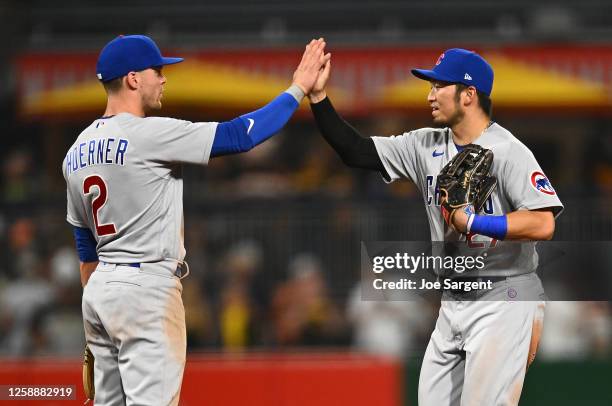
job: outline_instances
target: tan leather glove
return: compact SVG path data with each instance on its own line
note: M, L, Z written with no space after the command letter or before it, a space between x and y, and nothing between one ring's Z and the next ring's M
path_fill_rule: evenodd
M83 367L83 382L84 392L87 398L93 401L95 395L94 374L94 356L86 344L84 352Z

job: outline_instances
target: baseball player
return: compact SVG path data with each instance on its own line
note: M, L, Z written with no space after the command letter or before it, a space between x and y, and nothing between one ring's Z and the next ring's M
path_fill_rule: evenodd
M552 186L528 148L503 127L491 120L491 94L493 83L493 69L479 54L463 49L449 49L440 56L432 70L412 69L413 76L431 82L431 89L427 97L435 128L424 128L389 137L363 137L336 113L324 89L330 74L330 62L328 62L309 96L314 117L323 136L347 165L381 172L386 183L407 177L413 181L424 197L432 241L454 242L463 246L480 248L504 245L509 247L483 270L470 276L476 278L487 275L492 282L492 289L478 292L478 300L469 299L464 293L448 290L444 291L439 316L424 357L419 383L419 405L517 405L527 367L535 355L543 318L544 298L540 281L535 273L537 258L534 241L553 238L555 219L563 207ZM440 209L445 197L436 190L436 177L450 160L471 143L494 152L491 175L497 179L497 185L479 213L457 209L446 223ZM503 244L504 240L526 240L531 242L519 244ZM495 248L487 251L494 256Z
M163 57L154 41L142 34L116 37L102 49L97 62L97 75L107 94L106 111L80 134L67 153L61 168L67 184L67 221L73 226L80 262L81 279L84 287L82 306L86 341L95 358L95 405L178 405L186 354L186 335L181 280L188 271L184 259L186 252L183 244L182 163L206 165L210 158L247 151L270 137L284 126L314 83L321 68L330 57L324 53L325 42L321 39L312 41L307 45L289 88L264 107L226 122L191 122L174 119L148 116L161 108L165 78L162 71L163 66L182 62L182 58Z

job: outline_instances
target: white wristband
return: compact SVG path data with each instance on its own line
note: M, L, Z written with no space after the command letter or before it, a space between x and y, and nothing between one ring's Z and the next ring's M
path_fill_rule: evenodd
M285 93L287 93L294 97L298 104L301 103L301 102L305 95L304 93L298 85L292 84L289 88L285 90Z
M475 214L470 214L468 218L466 229L467 230L466 234L469 234L471 230L471 227L475 217Z

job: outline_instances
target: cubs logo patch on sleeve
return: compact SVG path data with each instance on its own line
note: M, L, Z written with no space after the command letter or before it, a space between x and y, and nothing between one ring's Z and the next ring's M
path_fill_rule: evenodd
M543 173L538 171L534 171L531 175L531 183L534 188L540 192L549 195L555 195L556 193L549 180Z

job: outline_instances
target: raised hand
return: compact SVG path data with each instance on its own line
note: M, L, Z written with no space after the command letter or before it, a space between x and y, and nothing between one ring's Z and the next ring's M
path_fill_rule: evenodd
M293 75L293 84L297 85L306 94L311 93L313 87L317 81L320 73L324 72L324 68L331 58L331 54L325 54L324 51L326 44L322 37L317 40L313 40L307 45L300 62Z
M316 103L322 100L327 96L326 93L325 88L330 76L331 68L331 61L332 60L328 59L325 64L320 70L319 75L308 96L311 103ZM326 54L329 55L331 58L331 54Z

